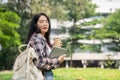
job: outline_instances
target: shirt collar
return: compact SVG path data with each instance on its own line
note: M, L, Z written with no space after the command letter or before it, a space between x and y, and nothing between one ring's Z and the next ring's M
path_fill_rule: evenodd
M35 35L39 38L41 38L46 41L45 37L40 33L35 33Z

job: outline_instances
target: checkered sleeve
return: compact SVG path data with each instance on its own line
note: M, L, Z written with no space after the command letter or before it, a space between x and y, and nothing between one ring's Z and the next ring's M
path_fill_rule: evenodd
M32 47L36 50L34 51L38 54L39 58L38 60L34 61L35 65L40 69L48 70L59 67L60 64L59 63L58 58L54 59L51 59L47 57L47 53L44 52L44 47L42 46L46 45L42 43L44 43L44 40L37 38L33 40L33 42Z

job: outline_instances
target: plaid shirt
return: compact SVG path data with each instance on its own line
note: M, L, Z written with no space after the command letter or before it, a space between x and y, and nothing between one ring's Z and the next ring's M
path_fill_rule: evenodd
M59 67L60 64L59 63L58 58L51 59L49 58L48 57L49 54L48 47L46 40L40 33L36 33L38 34L33 34L30 41L30 46L34 48L35 52L38 54L39 58L38 60L34 60L35 65L40 69L45 70L49 70Z

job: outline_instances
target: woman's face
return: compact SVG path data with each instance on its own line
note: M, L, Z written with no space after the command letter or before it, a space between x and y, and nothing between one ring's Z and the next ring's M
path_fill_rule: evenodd
M40 16L37 22L37 26L40 30L43 35L47 32L49 28L49 24L47 18L43 15L41 16Z

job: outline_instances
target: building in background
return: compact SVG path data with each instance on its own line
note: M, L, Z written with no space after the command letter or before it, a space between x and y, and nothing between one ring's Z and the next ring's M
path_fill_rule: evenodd
M120 0L92 0L92 3L96 4L98 7L96 8L96 12L98 12L102 14L106 14L105 13L107 14L115 12L117 9L120 9Z

